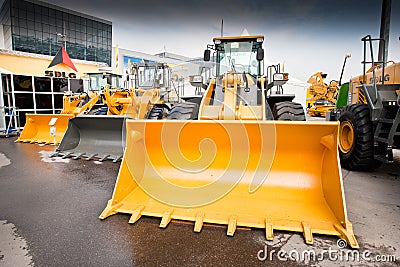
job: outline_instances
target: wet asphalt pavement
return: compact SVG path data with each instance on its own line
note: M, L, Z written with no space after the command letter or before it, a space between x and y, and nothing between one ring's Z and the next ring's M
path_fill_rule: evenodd
M257 229L238 229L233 237L226 236L226 227L205 225L201 233L193 233L193 223L172 222L166 229L159 229L160 218L142 217L134 226L128 223L130 216L121 214L114 215L101 222L98 217L112 194L120 163L73 160L66 162L54 162L46 157L55 147L32 144L14 143L15 138L0 139L0 152L12 162L8 165L0 168L0 220L14 225L15 234L14 239L24 239L27 245L24 250L34 266L189 266L307 266L312 263L317 266L334 266L338 262L326 261L281 261L275 257L271 260L261 261L257 258L257 254L266 244L268 249L326 249L331 246L336 246L337 237L314 235L314 246L305 245L301 234L275 231L275 241L266 243L264 231ZM387 262L384 266L399 266L400 252L400 153L396 152L395 156L396 162L381 168L376 173L359 173L343 170L345 189L349 218L353 222L354 230L360 244L360 250L370 250L373 255L383 254L397 257L397 262ZM6 238L0 235L0 266L7 266L7 258L18 257L1 250L1 240ZM351 265L368 265L373 266L377 263L364 262L358 263L352 261ZM349 265L349 262L340 262L339 265Z

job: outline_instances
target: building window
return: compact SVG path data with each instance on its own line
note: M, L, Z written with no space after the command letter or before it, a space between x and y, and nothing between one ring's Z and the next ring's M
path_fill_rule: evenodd
M83 80L81 79L70 79L70 90L75 93L83 93L84 91L83 84Z
M14 75L14 91L22 91L33 92L32 81L32 77L30 76L18 75Z
M35 94L36 105L36 109L51 109L52 111L52 105L53 107L52 100L52 95L50 94Z
M64 78L53 78L53 92L64 93L66 91L68 91L68 79Z
M51 92L51 78L45 77L34 77L35 91L37 93L42 93Z
M63 43L63 40L56 34L65 32L67 36L67 50L71 52L70 57L83 60L104 62L110 65L111 51L112 26L111 25L65 12L28 1L20 0L11 0L8 9L10 13L12 24L12 32L10 35L13 50L50 55L55 55ZM107 49L102 52L102 45L107 45Z
M63 107L63 94L55 94L53 95L54 101L54 108L57 110L61 110Z
M33 94L34 93L15 93L15 105L20 109L34 109Z

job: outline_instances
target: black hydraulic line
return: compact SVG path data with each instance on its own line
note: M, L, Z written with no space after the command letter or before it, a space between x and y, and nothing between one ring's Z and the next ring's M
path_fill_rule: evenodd
M341 83L345 67L347 59L348 57L349 59L350 55L345 55L345 57L342 68L338 85L341 86Z
M250 90L250 89L248 85L248 80L245 72L243 72L243 78L245 82L245 86L244 90L245 92L249 92Z

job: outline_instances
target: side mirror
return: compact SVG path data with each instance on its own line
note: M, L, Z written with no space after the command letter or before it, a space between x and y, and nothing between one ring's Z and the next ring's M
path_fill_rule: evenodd
M204 61L210 61L210 59L211 51L208 49L204 51Z
M256 58L258 61L262 61L264 58L264 49L260 47L257 49L257 53Z

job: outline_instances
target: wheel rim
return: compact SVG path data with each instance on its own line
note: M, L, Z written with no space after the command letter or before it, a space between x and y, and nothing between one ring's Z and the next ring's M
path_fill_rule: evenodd
M353 147L354 139L354 132L353 125L348 121L343 121L340 126L339 137L339 144L340 150L344 153L348 153L351 149Z

